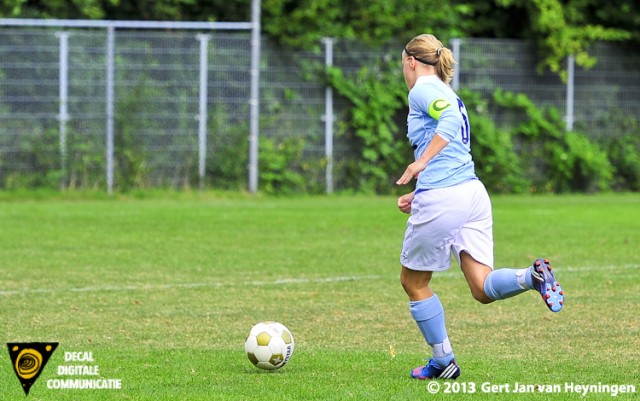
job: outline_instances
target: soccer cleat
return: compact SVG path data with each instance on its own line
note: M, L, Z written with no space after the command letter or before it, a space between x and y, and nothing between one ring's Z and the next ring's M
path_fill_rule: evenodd
M553 312L558 312L563 308L564 300L564 292L562 288L555 278L552 272L552 268L549 263L549 259L538 259L533 262L532 270L533 284L535 289L540 293L548 308Z
M416 368L411 371L411 377L415 379L423 380L440 379L450 379L454 380L460 375L461 371L455 360L452 360L447 367L441 368L431 359L426 366L421 366Z

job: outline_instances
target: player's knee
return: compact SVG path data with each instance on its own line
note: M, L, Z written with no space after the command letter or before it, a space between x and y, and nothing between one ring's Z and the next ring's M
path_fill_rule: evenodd
M416 283L414 281L410 280L405 276L401 274L400 281L400 282L406 294L410 296L414 293L417 289Z
M403 267L400 277L400 281L403 288L410 299L424 299L429 297L432 293L428 286L431 279L432 273L431 271L416 271Z
M424 285L420 282L403 274L400 278L400 282L406 294L411 297L417 294Z
M472 288L471 291L473 298L482 304L488 304L494 302L492 301L495 301L488 297L484 291L484 289L476 288Z

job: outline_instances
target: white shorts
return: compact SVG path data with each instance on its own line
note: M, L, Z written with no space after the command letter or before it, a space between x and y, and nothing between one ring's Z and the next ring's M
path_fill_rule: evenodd
M442 271L450 268L452 253L460 265L460 252L465 251L479 262L493 268L493 246L491 201L485 187L480 180L474 179L449 187L422 191L415 195L411 207L411 215L408 220L400 259L402 266L412 270L425 271Z

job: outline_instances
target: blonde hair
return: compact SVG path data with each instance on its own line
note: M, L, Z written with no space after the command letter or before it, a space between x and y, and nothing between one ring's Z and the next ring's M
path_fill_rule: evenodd
M448 84L453 79L455 61L451 50L445 47L434 35L428 34L421 34L411 39L404 48L406 54L413 57L419 62L430 65L435 67L439 78L444 82Z

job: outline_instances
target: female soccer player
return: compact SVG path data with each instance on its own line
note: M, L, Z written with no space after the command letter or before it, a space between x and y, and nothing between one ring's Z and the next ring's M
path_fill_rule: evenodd
M411 39L402 52L403 73L409 92L408 137L416 158L397 181L398 185L408 184L414 176L417 180L415 191L398 198L397 205L400 211L409 214L400 260L402 265L401 283L410 300L410 312L432 350L432 356L427 365L412 369L411 376L417 379L456 379L460 374L460 369L454 358L453 350L447 334L442 304L429 285L433 272L444 271L450 267L450 253L454 255L462 270L474 298L483 304L511 297L531 289L538 290L550 311L557 312L563 307L564 298L562 289L555 279L547 259L537 259L529 268L493 270L493 244L491 203L485 187L476 176L470 150L471 133L469 120L464 104L450 86L455 61L452 52L433 35L423 34Z

